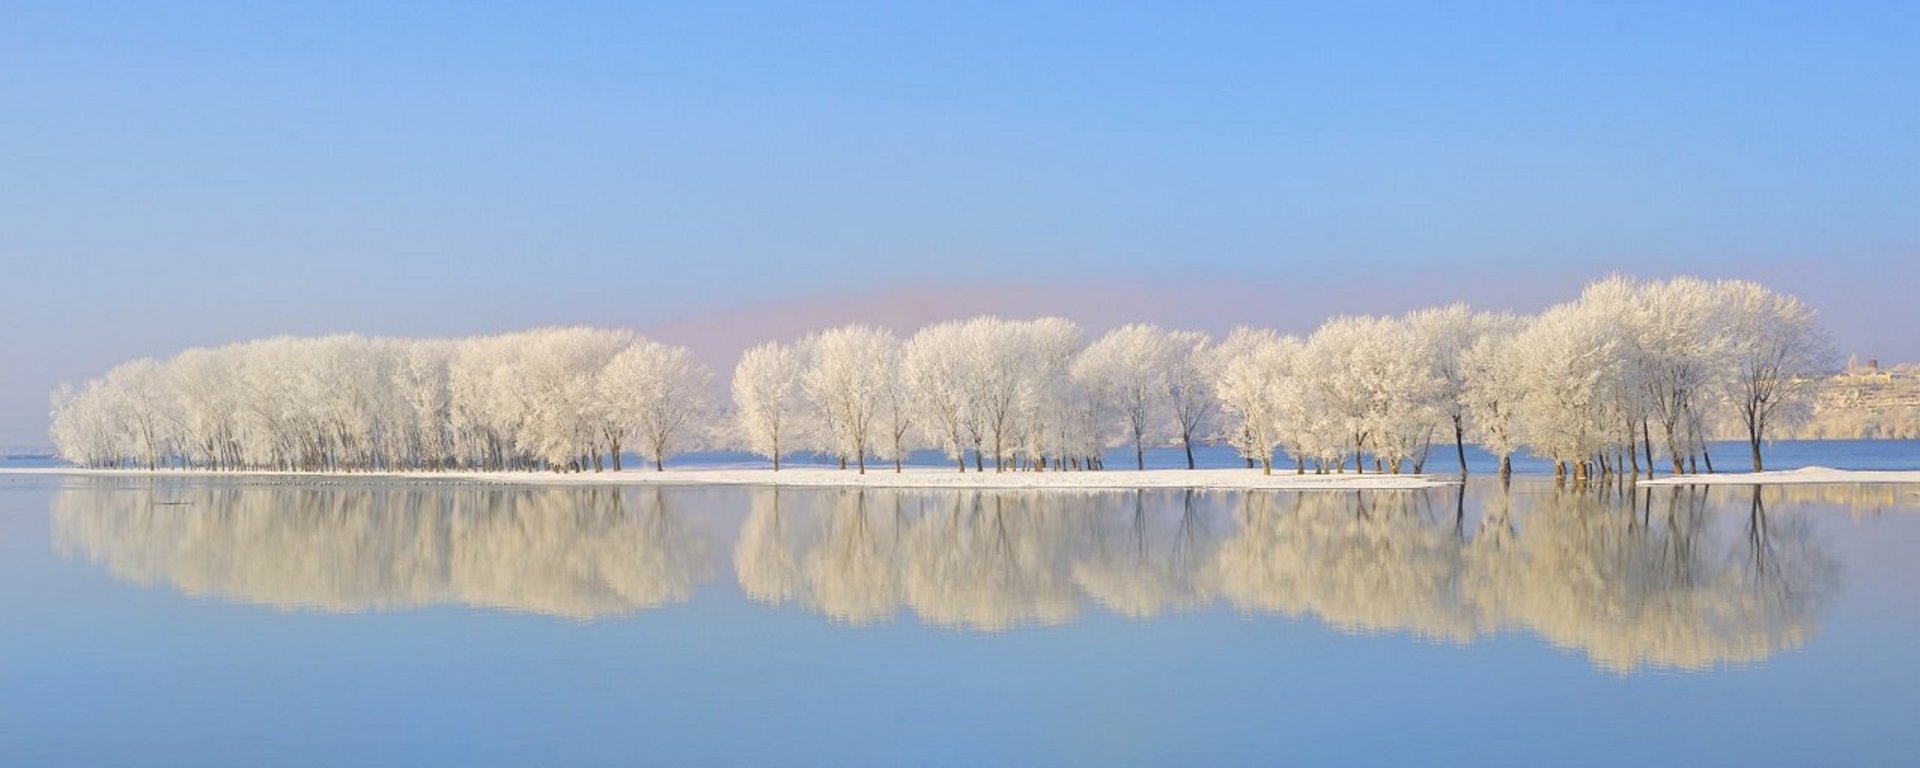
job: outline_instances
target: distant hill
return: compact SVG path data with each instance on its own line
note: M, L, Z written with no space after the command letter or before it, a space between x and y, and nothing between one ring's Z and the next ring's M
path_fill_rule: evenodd
M1780 438L1843 439L1920 439L1920 364L1904 364L1891 367L1849 365L1849 371L1832 377L1816 398L1813 416L1805 423L1781 430Z

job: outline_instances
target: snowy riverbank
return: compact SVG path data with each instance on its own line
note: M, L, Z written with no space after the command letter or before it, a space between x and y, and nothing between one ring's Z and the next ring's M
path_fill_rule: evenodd
M1750 473L1722 473L1702 475L1672 476L1641 480L1639 484L1643 486L1721 485L1777 485L1893 483L1900 484L1920 483L1920 470L1875 471L1869 470L1844 470L1821 467L1807 467L1798 469Z
M639 470L595 473L501 472L301 472L52 468L0 469L0 475L19 474L130 477L267 478L346 480L387 479L458 481L522 485L754 485L798 487L1121 490L1148 489L1400 490L1440 487L1458 482L1452 476L1355 474L1303 475L1277 471L1271 476L1247 469L1208 469L1110 470L1094 472L966 472L920 467L896 473L890 469L870 468L867 474L821 468L759 469L672 469L662 472Z

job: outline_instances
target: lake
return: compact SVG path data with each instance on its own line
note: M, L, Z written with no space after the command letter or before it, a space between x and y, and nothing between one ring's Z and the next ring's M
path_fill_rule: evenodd
M1566 490L1536 476L1418 492L1009 492L492 486L455 482L0 476L0 765L1262 765L1307 762L1450 765L1889 765L1920 755L1920 556L1920 486Z

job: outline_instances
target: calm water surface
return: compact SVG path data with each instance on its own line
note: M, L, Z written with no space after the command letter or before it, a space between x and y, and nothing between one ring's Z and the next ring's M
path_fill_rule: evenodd
M1892 765L1920 760L1920 488L1880 486L1567 491L1538 478L1417 492L1107 493L505 487L433 482L305 482L0 477L0 765L531 765L1272 764L1304 761L1473 765Z

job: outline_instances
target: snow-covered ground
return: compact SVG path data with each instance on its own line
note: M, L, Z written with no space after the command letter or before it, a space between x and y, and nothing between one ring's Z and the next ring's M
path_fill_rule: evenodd
M1873 471L1869 470L1844 470L1821 467L1807 467L1798 469L1753 473L1720 473L1703 475L1671 476L1639 481L1642 486L1701 485L1769 485L1901 483L1920 483L1920 470Z
M1359 474L1300 475L1278 471L1269 476L1248 469L1214 469L1110 470L1094 472L956 472L950 469L910 468L897 474L890 468L870 468L867 474L823 468L757 469L678 469L661 472L642 470L594 473L498 472L220 472L201 470L157 470L49 468L0 469L0 474L33 474L144 477L271 477L284 478L449 480L524 485L766 485L813 487L1024 489L1137 489L1160 488L1310 490L1390 490L1440 487L1458 482L1450 476Z

